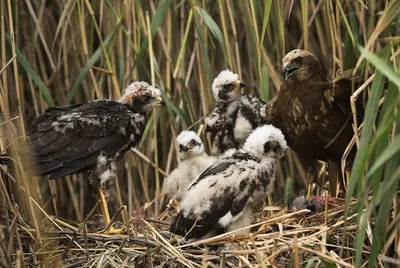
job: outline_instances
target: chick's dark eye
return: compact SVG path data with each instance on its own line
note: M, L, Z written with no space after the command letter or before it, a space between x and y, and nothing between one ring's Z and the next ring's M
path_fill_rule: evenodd
M149 96L144 96L142 100L144 104L145 103L149 103L151 101L151 97Z
M231 84L225 84L223 87L224 90L229 90L231 88Z
M193 139L189 142L193 145L196 145L198 143Z

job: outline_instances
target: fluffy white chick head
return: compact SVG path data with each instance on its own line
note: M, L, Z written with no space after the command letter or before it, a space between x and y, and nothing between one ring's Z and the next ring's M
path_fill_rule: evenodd
M165 102L163 100L161 96L161 91L157 88L154 87L143 81L135 81L128 86L125 90L125 92L119 101L124 104L129 105L137 112L145 112L149 111L154 107L161 106L165 106Z
M193 131L188 131L184 130L178 135L176 139L176 143L179 149L179 153L181 158L184 159L188 159L188 158L202 154L204 151L204 147L202 142L199 136Z
M254 130L249 136L246 140L244 144L243 149L248 151L260 157L270 157L280 159L284 156L283 153L288 148L287 143L281 130L271 125L263 125Z
M229 102L236 99L240 96L240 88L246 87L239 79L237 74L234 73L227 69L221 72L214 80L212 86L212 90L215 98L217 102Z

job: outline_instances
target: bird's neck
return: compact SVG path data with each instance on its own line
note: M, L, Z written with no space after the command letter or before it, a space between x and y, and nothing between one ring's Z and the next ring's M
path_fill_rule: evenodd
M182 160L189 160L189 159L191 160L201 156L205 156L207 155L206 152L203 151L202 153L194 155L188 155L183 157Z
M224 107L230 106L230 105L235 103L240 102L241 95L240 97L232 99L222 101L220 100L217 104L217 106Z

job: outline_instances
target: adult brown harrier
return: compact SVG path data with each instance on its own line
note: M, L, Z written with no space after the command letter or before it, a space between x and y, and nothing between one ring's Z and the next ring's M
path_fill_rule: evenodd
M351 69L345 72L332 81L328 80L317 57L308 51L300 49L289 51L283 59L283 69L284 79L276 96L268 102L266 110L267 121L282 130L291 149L298 154L306 172L309 182L316 181L320 165L317 160L329 161L330 166L336 165L340 166L342 156L354 134L352 126L353 120L350 103L350 98L353 88L358 88L358 76L353 75ZM354 149L347 159L347 168L349 168L355 155ZM335 196L336 190L334 181L330 179L331 194Z

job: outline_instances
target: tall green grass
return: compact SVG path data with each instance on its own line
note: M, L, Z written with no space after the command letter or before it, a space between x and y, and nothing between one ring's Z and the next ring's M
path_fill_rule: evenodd
M400 2L396 0L352 1L323 0L319 1L226 0L210 1L201 0L97 1L92 0L26 1L7 0L0 3L0 103L2 112L0 150L12 153L17 162L14 166L14 181L2 171L2 208L14 214L16 209L39 230L36 215L42 215L39 203L46 212L72 220L82 220L94 204L86 190L81 176L51 182L31 178L19 161L16 153L32 120L49 106L70 104L98 98L118 98L125 87L133 80L143 80L154 83L161 88L167 103L166 109L155 112L149 122L142 141L136 148L145 155L145 159L136 153L129 154L119 165L122 170L112 195L113 211L124 205L128 206L120 218L126 223L138 204L149 203L149 215L157 215L160 211L159 194L163 175L175 167L179 159L173 142L180 130L192 126L196 131L203 122L198 120L210 112L214 104L211 89L212 80L221 70L229 68L238 73L247 86L246 93L257 95L267 102L279 89L281 74L281 58L293 48L305 48L317 54L331 79L340 70L366 65L367 71L366 79L375 74L373 82L365 87L358 97L367 101L365 119L360 131L359 148L348 187L347 204L353 197L358 199L358 226L355 245L342 244L356 249L355 267L362 262L362 250L370 246L371 254L368 266L373 267L384 256L399 258L398 246L400 241L399 202L400 156L399 119L399 82ZM305 174L295 154L291 153L288 161L280 167L273 199L277 201L284 197L286 180L291 177L302 189L306 184ZM16 56L14 60L3 70L9 60ZM384 96L384 101L378 110L378 104Z

